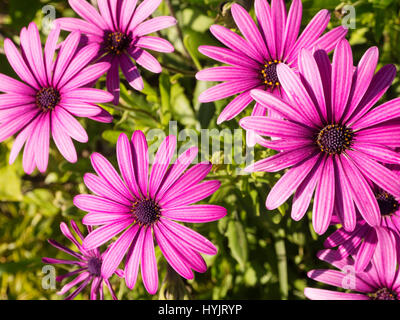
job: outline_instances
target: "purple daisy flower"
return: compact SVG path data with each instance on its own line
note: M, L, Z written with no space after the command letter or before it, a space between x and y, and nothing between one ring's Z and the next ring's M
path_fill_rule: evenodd
M98 175L86 174L84 180L86 186L97 195L77 195L73 203L82 210L89 212L83 219L83 224L100 226L86 237L83 243L84 247L89 250L98 247L122 232L118 239L111 244L105 256L101 271L104 278L111 276L126 255L125 268L125 280L128 287L132 289L135 285L140 262L143 282L146 289L150 294L156 294L158 287L158 274L153 235L168 263L182 276L187 279L193 279L192 269L198 272L206 272L207 266L199 252L214 255L218 250L211 242L199 234L173 220L191 223L202 223L218 220L226 215L226 209L216 205L191 205L214 193L220 186L220 182L213 180L200 183L207 175L213 166L209 163L200 163L186 170L197 155L198 151L195 147L189 149L177 158L176 162L169 167L176 148L176 136L168 136L161 144L155 156L150 175L148 148L146 139L142 131L135 131L130 142L126 134L121 134L117 143L117 158L122 179L110 163L100 154L94 153L91 158L93 167Z
M246 117L239 122L245 130L253 130L259 135L280 138L263 145L280 152L273 156L259 161L247 168L249 172L259 171L276 172L291 167L274 186L267 197L266 207L271 210L279 207L294 193L291 215L293 219L300 220L306 212L315 190L312 218L314 230L321 235L327 230L334 212L338 213L338 217L345 230L352 231L356 225L356 206L365 221L372 226L380 226L381 216L377 200L367 179L374 183L383 190L396 197L400 197L400 183L398 176L381 163L399 163L399 154L392 150L400 145L400 125L398 120L400 115L400 99L395 99L372 109L374 105L386 91L395 77L396 69L393 65L386 65L375 74L378 57L378 49L374 47L369 49L354 69L351 47L346 40L342 40L337 46L331 63L326 52L318 49L314 54L304 48L299 55L299 67L301 78L285 64L277 65L277 71L282 85L288 96L287 101L261 90L252 90L251 95L259 104L272 109L281 115L284 119L274 119L258 116Z
M355 267L356 271L363 271L371 260L377 244L378 239L376 232L376 228L369 225L361 218L359 212L357 212L358 220L354 231L347 231L342 227L335 231L325 240L324 244L325 248L331 248L338 247L338 252L343 258L352 255L355 261ZM374 186L373 191L378 203L381 218L379 226L393 233L393 237L396 239L397 249L400 250L400 243L399 239L400 231L400 197L396 197L384 191L381 188ZM394 171L399 177L400 171ZM400 252L398 252L398 257L400 257ZM345 214L341 213L342 217Z
M317 281L333 286L345 289L350 289L350 292L342 292L322 289L310 288L305 288L304 293L307 298L315 300L400 300L400 275L397 266L397 261L395 243L393 235L383 228L377 227L378 244L369 266L365 272L356 272L354 266L354 261L351 257L343 258L334 250L323 250L318 255L319 259L328 262L340 270L313 270L308 273L308 277Z
M28 28L23 28L20 35L21 43L21 53L9 38L4 41L4 50L10 64L23 82L18 81L0 73L0 92L4 92L0 97L0 142L20 132L16 138L8 161L12 164L25 144L23 155L23 167L26 174L31 174L37 166L40 172L46 172L48 164L50 137L51 136L60 152L69 162L77 162L77 155L71 138L83 143L88 141L87 133L78 121L73 116L85 117L102 122L112 122L112 116L95 104L109 102L114 98L111 94L102 90L84 87L89 83L99 78L109 67L109 63L105 62L87 66L97 52L96 44L89 46L77 53L77 49L80 39L80 32L75 32L69 35L62 46L54 63L53 60L60 31L57 27L50 33L45 46L43 55L39 32L35 24L31 23Z
M42 258L43 263L73 265L78 266L78 269L57 277L56 278L57 283L67 278L77 275L72 281L64 285L62 289L56 294L64 295L74 287L78 285L80 286L69 295L65 300L72 300L87 286L91 283L91 288L90 299L94 300L98 299L103 300L104 296L103 289L104 283L107 286L114 300L118 300L108 279L101 276L101 267L103 263L103 258L105 253L101 254L98 248L91 250L86 250L77 239L68 227L66 223L62 222L60 225L61 232L76 246L79 251L78 253L60 244L54 240L50 239L48 241L52 246L64 252L77 259L78 260L63 260L51 258ZM76 224L75 221L71 220L71 227L82 242L85 238ZM123 277L123 270L116 270L115 272L119 277ZM91 226L87 227L89 234L92 230Z
M161 16L146 20L158 7L162 0L145 0L136 7L138 0L98 0L98 10L85 0L69 0L69 4L82 19L72 18L62 18L55 20L63 30L72 31L78 30L87 37L84 45L98 45L99 49L97 58L102 57L101 61L106 61L112 64L107 74L106 84L108 91L114 95L114 104L118 105L120 89L119 66L126 79L135 90L142 90L144 86L143 81L136 64L154 73L160 73L162 68L159 62L149 53L145 49L161 52L173 52L174 48L167 40L157 37L147 35L177 24L175 18L168 16Z
M199 102L209 102L229 97L238 94L224 109L218 117L218 124L234 118L248 106L253 100L250 94L251 89L263 89L285 99L287 95L276 72L278 64L285 64L297 72L298 66L297 57L301 49L317 47L329 51L333 50L338 41L346 35L347 30L341 26L332 30L321 37L329 22L330 16L328 9L319 11L298 37L302 18L302 0L293 0L291 7L287 16L285 2L281 0L272 0L271 7L266 0L255 0L255 11L258 23L258 27L247 11L238 4L233 4L231 10L234 21L244 38L232 31L220 25L212 25L209 31L228 48L209 46L199 46L199 52L213 59L229 65L230 66L214 67L197 72L196 79L207 81L224 81L224 82L206 90L199 97ZM266 115L267 110L256 103L252 114L257 116ZM269 110L270 116L274 116L273 110Z

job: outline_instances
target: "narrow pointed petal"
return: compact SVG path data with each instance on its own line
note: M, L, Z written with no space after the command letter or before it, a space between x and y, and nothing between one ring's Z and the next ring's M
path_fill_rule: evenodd
M215 221L221 219L228 213L224 207L213 205L191 205L189 206L183 206L164 209L162 211L162 216L174 220L191 223L201 223Z
M101 269L101 274L103 278L107 279L111 277L114 273L118 267L130 246L136 235L139 229L139 225L136 225L126 230L123 234L119 236L118 240L112 243L106 253L103 257L103 261Z
M152 228L148 227L145 232L145 236L144 241L141 262L141 272L144 285L147 291L151 294L155 294L158 289L158 274L157 263L154 248L154 243L153 239Z

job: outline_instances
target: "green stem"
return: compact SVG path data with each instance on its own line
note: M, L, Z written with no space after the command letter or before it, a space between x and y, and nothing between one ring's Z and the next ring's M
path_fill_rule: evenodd
M275 240L275 249L277 257L278 272L280 291L282 301L283 300L287 300L288 298L288 282L287 265L287 261L285 244L284 239L280 238Z

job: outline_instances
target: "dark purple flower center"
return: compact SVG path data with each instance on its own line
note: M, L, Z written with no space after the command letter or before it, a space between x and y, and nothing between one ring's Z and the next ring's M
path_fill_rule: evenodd
M384 216L390 215L396 212L399 208L399 202L391 195L386 192L383 191L376 195L376 197L381 215Z
M380 289L374 293L370 294L370 296L372 299L373 300L396 300L398 299L397 294L393 293L393 292L386 288L381 288L383 289Z
M160 212L160 208L156 202L154 200L150 199L146 199L142 200L139 200L133 204L132 212L135 217L135 220L141 225L149 225L153 224L159 220L161 214Z
M53 110L57 105L60 101L61 97L59 91L51 87L47 87L49 88L43 88L39 91L37 92L36 97L36 103L37 107L41 109L42 111Z
M331 155L336 154L340 154L345 150L350 148L353 138L353 131L347 127L335 124L335 125L332 124L325 127L318 133L317 137L316 142L321 151L327 153Z
M100 276L101 274L102 261L100 258L94 257L90 257L88 261L88 270L91 275Z
M106 35L105 40L105 46L107 50L111 53L115 55L120 55L128 48L129 48L130 44L132 41L132 37L126 34L120 32L116 32L112 33L111 32Z
M263 82L266 86L271 87L279 86L280 84L277 73L276 69L278 64L282 62L278 60L272 60L274 61L269 61L263 65L261 72Z

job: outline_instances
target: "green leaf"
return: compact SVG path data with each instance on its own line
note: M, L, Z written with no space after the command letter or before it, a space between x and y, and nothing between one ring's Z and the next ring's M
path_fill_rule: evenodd
M23 197L21 190L21 182L19 177L13 167L4 167L0 169L0 181L8 183L0 183L0 201L21 201Z
M234 220L229 221L226 235L228 239L228 244L232 254L233 258L238 262L241 269L243 271L245 270L245 266L248 259L248 245L246 235L243 226L240 221Z

